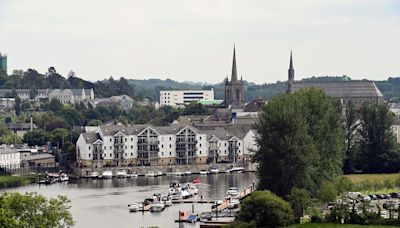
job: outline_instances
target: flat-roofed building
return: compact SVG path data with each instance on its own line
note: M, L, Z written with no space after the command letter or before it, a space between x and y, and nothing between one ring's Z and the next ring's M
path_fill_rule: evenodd
M191 103L200 101L201 100L214 100L214 90L212 89L210 90L178 90L160 91L160 106L182 107Z

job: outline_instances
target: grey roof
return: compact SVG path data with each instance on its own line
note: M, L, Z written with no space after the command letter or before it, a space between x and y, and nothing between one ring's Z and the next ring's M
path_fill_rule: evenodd
M22 156L21 160L26 161L37 160L50 158L54 158L55 157L51 154L47 153L42 153L40 154L34 154L29 156L23 157Z
M374 98L378 97L383 98L383 96L379 89L376 86L374 82L370 81L351 81L329 82L296 82L296 81L292 83L292 91L294 92L304 88L316 88L324 90L327 95L329 96L342 98L363 97Z
M124 132L122 133L126 134L125 132L127 127L123 125L100 125L100 128L104 135L114 135L119 131Z
M217 127L213 129L203 130L207 135L209 140L210 139L214 137L214 136L219 139L222 140L228 140L233 136L237 136L225 130L225 129L221 127Z
M17 149L13 148L0 148L0 154L7 154L18 153L19 151Z
M83 137L86 143L93 143L99 139L100 139L100 135L97 133L82 133L82 137Z
M25 130L30 129L31 126L30 123L5 123L1 124L3 125L9 129L14 130ZM38 127L34 124L33 123L33 128L35 129Z

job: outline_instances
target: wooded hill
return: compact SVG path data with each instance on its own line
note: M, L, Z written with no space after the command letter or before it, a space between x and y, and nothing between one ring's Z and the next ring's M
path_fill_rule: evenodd
M110 77L101 81L93 82L83 80L72 71L65 77L56 72L55 67L50 67L46 73L42 74L33 69L29 69L25 71L19 70L14 70L11 75L7 76L4 72L0 71L0 88L6 89L31 88L39 89L42 88L48 88L52 89L59 88L93 88L96 97L107 97L125 94L133 98L138 99L149 98L153 100L158 100L160 90L197 89L209 89L213 88L215 92L215 99L224 99L224 81L216 84L211 84L191 82L180 82L169 79L164 80L158 79L150 79L140 80L121 77L117 79ZM287 86L285 81L279 81L272 83L257 84L245 81L245 88L246 102L250 101L258 97L269 99L276 95L284 93ZM400 77L390 77L388 80L374 81L383 94L386 100L396 102L400 101ZM348 76L322 76L316 77L315 76L301 80L303 81L336 81L353 80Z

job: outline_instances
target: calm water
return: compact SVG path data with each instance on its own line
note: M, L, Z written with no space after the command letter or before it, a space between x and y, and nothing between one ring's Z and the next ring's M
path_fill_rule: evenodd
M178 180L183 183L191 181L199 177L201 182L198 186L203 199L224 199L226 190L231 186L235 186L242 189L251 185L256 179L255 173L242 173L240 174L223 174L203 176L197 175L178 177L174 176L152 177L142 177L127 179L115 179L101 180L81 179L74 183L59 183L47 186L41 185L35 185L17 188L11 191L23 192L36 192L49 197L55 197L58 195L66 195L71 201L72 206L71 211L76 223L76 227L89 228L93 227L98 228L126 228L155 226L162 227L197 227L200 225L184 224L179 225L173 221L177 219L179 211L192 211L192 204L175 204L167 208L161 213L142 212L130 213L127 206L130 203L143 201L144 198L152 196L155 193L166 193L169 188L169 183L173 180ZM211 204L194 204L195 212L210 211Z

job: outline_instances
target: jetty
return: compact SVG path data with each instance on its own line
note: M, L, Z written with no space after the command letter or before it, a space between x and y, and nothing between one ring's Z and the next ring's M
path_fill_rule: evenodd
M254 190L253 186L249 186L251 187L246 188L241 192L239 194L238 199L241 200L251 194ZM216 209L215 210L219 212L223 211L224 210L228 207L230 201L229 199L225 199L222 204L218 205Z

